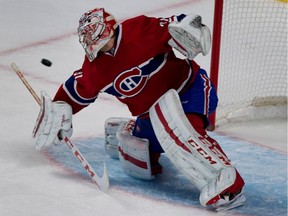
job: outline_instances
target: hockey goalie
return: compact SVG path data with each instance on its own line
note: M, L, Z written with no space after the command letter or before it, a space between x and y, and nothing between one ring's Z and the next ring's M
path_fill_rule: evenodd
M124 172L133 177L149 180L162 173L163 169L159 161L161 154L166 154L177 169L185 175L195 187L199 189L201 205L210 207L218 211L230 209L242 205L246 199L243 193L244 181L239 173L232 164L217 142L207 135L208 117L216 109L218 99L214 88L205 70L198 65L194 59L198 54L206 55L210 51L211 42L210 29L203 24L201 16L194 14L183 14L166 18L148 17L144 15L138 16L119 23L112 14L101 8L96 8L87 12L80 17L78 30L79 40L86 54L82 67L74 72L60 87L52 100L45 94L41 95L49 106L42 105L40 114L35 126L34 134L36 148L40 150L56 142L61 142L60 129L72 134L72 116L97 100L98 94L105 93L115 96L120 102L126 104L134 118L109 118L105 124L105 148L110 157L119 158ZM179 51L186 58L177 58L175 50Z

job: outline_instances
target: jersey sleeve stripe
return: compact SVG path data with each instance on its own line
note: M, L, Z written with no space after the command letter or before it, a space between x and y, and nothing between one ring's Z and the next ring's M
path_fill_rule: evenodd
M86 98L80 95L77 91L77 81L76 81L74 76L72 76L64 83L63 88L64 90L71 99L72 100L76 103L80 105L86 106L95 101L97 97L97 94L95 97L91 98Z

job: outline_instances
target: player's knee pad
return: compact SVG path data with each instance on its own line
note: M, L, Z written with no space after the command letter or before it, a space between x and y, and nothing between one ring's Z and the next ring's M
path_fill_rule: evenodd
M207 138L200 135L192 126L188 120L182 108L179 97L176 91L171 89L160 98L149 110L151 122L157 138L168 157L183 174L187 176L194 185L201 191L204 189L201 199L201 204L207 203L214 194L219 194L229 187L236 181L232 170L236 170L231 165L229 159L210 142ZM211 182L214 182L214 188L212 188ZM221 182L217 182L218 177Z
M151 167L149 151L149 141L146 139L142 139L131 135L135 125L135 120L131 120L126 123L122 123L117 131L116 136L119 142L118 143L119 158L121 162L122 167L125 173L133 177L148 180L154 179L155 176L151 174Z
M117 130L118 130L121 124L127 122L132 119L129 118L113 117L110 118L108 118L105 122L105 152L111 157L117 159L119 159L118 150L118 140L116 137Z

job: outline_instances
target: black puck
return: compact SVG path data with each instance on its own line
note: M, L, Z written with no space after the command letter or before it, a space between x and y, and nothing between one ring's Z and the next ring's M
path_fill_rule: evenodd
M52 63L50 60L43 58L41 61L42 64L48 67L49 67L53 64Z

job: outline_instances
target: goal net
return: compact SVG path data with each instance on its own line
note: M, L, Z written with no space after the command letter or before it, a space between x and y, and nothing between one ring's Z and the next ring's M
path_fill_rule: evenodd
M211 64L210 76L212 81L216 87L218 92L219 100L218 108L215 116L210 119L215 126L223 124L234 119L235 120L274 117L282 117L287 118L287 24L288 5L284 0L280 1L272 0L215 0L214 17L213 38Z

